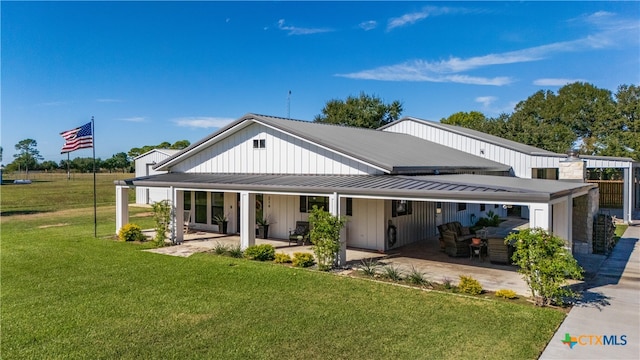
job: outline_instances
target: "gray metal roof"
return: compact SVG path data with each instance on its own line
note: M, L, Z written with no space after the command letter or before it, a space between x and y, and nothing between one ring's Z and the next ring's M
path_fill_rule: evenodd
M455 171L509 171L510 167L499 163L409 135L368 129L325 124L253 114L248 114L243 117L192 145L183 151L158 164L156 168L165 170L190 151L207 142L227 132L233 133L234 128L241 127L243 123L255 121L293 135L380 168L392 174L401 174L432 173L436 171L443 173Z
M594 184L565 182L535 179L523 179L512 177L472 175L407 176L401 175L266 175L244 174L208 174L168 173L119 181L115 184L134 186L165 187L171 186L192 189L228 191L279 192L288 193L331 193L336 192L348 196L370 196L394 198L434 199L456 201L479 201L512 203L517 202L547 202L555 198L594 187Z
M471 129L452 125L445 124L438 122L425 120L413 117L405 117L397 121L413 121L423 123L427 125L461 135L465 136L496 145L523 153L531 155L559 157L567 157L567 154L561 154L517 142ZM380 128L381 130L395 123L391 123Z

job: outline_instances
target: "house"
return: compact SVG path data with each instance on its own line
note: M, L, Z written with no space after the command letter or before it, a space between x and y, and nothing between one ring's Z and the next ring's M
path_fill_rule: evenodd
M640 211L640 163L630 158L625 158L602 156L589 156L581 155L577 158L564 154L556 153L502 138L471 129L434 122L411 117L406 117L383 127L379 130L408 134L478 156L511 166L515 176L522 178L565 179L566 171L572 171L577 166L582 168L578 170L578 177L583 169L621 169L623 174L622 189L617 196L622 197L615 202L622 204L622 208L616 215L628 224L637 218ZM600 203L605 204L605 200Z
M153 169L156 164L179 152L179 150L169 149L153 149L134 158L135 170L135 178L165 173L165 171L160 171ZM171 195L167 188L143 187L136 187L136 204L151 204L170 199Z
M317 205L349 219L341 235L342 247L340 259L345 260L346 246L382 251L430 238L437 234L437 225L453 221L468 225L490 210L504 217L509 206L518 205L528 208L530 225L550 230L565 239L569 248L573 249L573 224L583 225L591 222L598 199L597 185L587 183L513 177L512 166L411 135L395 132L338 126L253 114L248 114L155 165L154 170L165 172L116 182L116 231L128 222L127 191L131 188L145 187L163 189L170 192L175 224L182 224L188 215L194 227L205 230L216 230L215 215L225 215L229 218L228 230L239 233L242 249L254 244L256 218L264 217L270 221L270 237L286 239L297 221L308 219L308 210ZM172 237L177 243L183 240L183 226L173 226ZM389 238L388 231L391 224L397 229L397 237ZM585 205L574 209L575 201Z

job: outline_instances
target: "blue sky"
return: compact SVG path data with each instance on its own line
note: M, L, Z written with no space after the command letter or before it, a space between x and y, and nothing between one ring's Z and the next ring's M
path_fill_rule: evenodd
M249 112L302 119L311 121L329 99L341 99L364 92L382 98L385 102L402 101L405 115L436 121L460 111L481 111L490 117L512 112L514 105L539 90L554 90L569 82L584 81L614 92L620 84L640 84L640 2L186 2L1 2L1 144L4 149L3 164L13 161L14 145L26 138L35 139L45 160L62 161L60 132L82 125L95 116L96 156L105 159L135 147L185 139L194 142ZM71 153L71 157L91 157L90 148Z

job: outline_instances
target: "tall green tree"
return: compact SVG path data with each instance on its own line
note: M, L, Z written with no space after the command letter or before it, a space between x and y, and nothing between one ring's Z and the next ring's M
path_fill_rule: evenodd
M620 85L615 95L617 111L620 120L618 128L620 135L618 138L620 148L618 153L609 148L608 155L615 156L631 157L640 162L640 87L633 85Z
M350 96L344 101L336 99L328 101L320 114L314 118L314 122L376 129L393 121L398 120L403 110L402 104L396 100L389 104L385 104L379 97L369 95L362 93L357 97Z
M470 112L458 112L453 114L447 118L440 119L440 122L444 124L453 125L463 127L480 131L484 131L488 126L489 121L483 113L478 111L472 111Z
M36 140L30 139L24 139L15 145L15 150L19 152L13 155L15 159L14 161L18 163L19 167L24 168L28 175L28 170L36 168L39 160L44 160L37 149L37 144Z

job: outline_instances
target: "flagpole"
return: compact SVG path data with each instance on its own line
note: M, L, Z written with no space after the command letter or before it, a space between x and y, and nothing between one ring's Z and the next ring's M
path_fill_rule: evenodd
M97 238L97 208L96 185L96 171L95 148L95 135L94 122L94 118L92 115L91 122L92 132L92 136L93 164L93 184L94 206L94 237Z
M68 156L67 163L67 175L69 181L70 179L70 152L67 152L67 158Z

